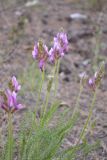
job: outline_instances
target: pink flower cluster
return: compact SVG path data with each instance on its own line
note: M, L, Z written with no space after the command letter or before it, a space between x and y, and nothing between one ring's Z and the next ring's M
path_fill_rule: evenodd
M98 71L96 72L95 73L93 77L91 78L89 78L88 83L89 87L94 91L97 89L95 88L98 88L100 84L103 77L104 77L105 69L105 64L103 61Z
M35 42L34 51L33 49L32 54L33 58L38 60L39 64L39 67L42 71L48 58L48 47L45 45L40 41L36 43Z
M88 75L84 72L79 75L82 81L81 81L83 86L84 85L85 85L89 87L92 91L96 91L96 90L99 86L104 75L105 68L105 64L103 62L100 67L97 71L98 72L94 72L96 73L91 77L88 76L90 75Z
M100 83L102 79L103 75L100 70L99 72L95 72L94 76L93 77L88 79L88 85L94 92Z
M23 108L23 105L19 103L18 104L17 98L17 94L20 89L21 89L21 84L20 86L15 76L14 75L9 83L9 88L4 91L1 91L0 94L0 108L4 109L6 112L10 112L12 113Z
M65 52L68 51L68 41L66 33L63 32L59 33L55 36L57 37L54 37L53 43L53 47L51 47L50 51L46 45L45 45L40 41L36 43L35 44L33 52L32 50L32 55L34 59L38 60L39 66L39 68L43 71L44 68L47 61L48 59L51 63L55 63L55 61L61 57L63 57Z

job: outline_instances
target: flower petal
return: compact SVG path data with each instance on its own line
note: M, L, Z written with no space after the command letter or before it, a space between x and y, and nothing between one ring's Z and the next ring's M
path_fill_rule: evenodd
M13 76L12 79L12 85L14 88L14 89L16 92L20 90L21 88L21 84L20 86L15 76Z
M15 108L18 110L23 109L25 107L21 104L18 104Z

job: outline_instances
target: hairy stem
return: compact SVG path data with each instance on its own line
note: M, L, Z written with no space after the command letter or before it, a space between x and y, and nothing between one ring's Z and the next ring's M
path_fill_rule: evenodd
M56 70L55 71L54 77L55 75L54 79L55 81L55 85L54 96L56 96L58 84L58 76L60 64L60 60L57 60L55 66Z
M89 112L88 117L84 126L80 134L80 137L77 143L78 145L80 142L84 137L85 132L91 119L93 111L94 105L95 107L96 96L96 92L95 90L93 97L90 108Z
M10 111L8 114L8 160L13 160L13 134L12 121L12 114Z
M60 68L58 67L58 61L57 60L54 67L53 75L51 80L50 79L47 86L47 93L46 93L46 97L42 108L43 108L42 119L41 119L41 122L43 126L43 120L47 110L47 107L48 107L49 97L50 97L51 86L52 87L53 81L55 81L55 92L54 92L54 96L56 91L56 86L57 85L56 82L57 80L56 80L56 77L57 79L59 78L57 77L58 76L58 71L60 70L58 68ZM57 76L56 75L57 75Z
M37 109L38 109L41 95L41 92L43 87L44 77L45 77L44 74L45 73L43 69L40 85L39 90L37 101L36 107L37 106L35 110L35 116L34 114L35 118L34 117L35 121L35 122L37 126L36 117Z
M79 108L79 103L81 95L83 91L83 89L82 78L80 81L80 88L79 93L77 97L76 103L72 116L74 116L76 112Z

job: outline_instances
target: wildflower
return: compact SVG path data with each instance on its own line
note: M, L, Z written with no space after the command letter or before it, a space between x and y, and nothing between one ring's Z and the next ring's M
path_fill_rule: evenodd
M12 113L16 111L17 110L19 110L23 108L23 105L19 103L18 104L17 97L17 93L21 88L21 84L20 86L15 76L13 76L11 80L11 82L10 80L8 87L9 85L9 89L4 90L6 91L1 91L0 94L0 108L4 109L6 112L10 112Z
M0 98L0 108L4 109L6 112L11 112L12 113L23 108L23 105L17 102L17 93L14 91L12 91L8 89L6 91L1 93Z
M63 53L64 52L68 51L68 41L66 33L62 32L60 34L59 32L55 38L54 36L54 45L57 44L59 44L61 49L62 49Z
M90 78L88 80L88 85L94 92L96 88L96 78L94 77Z
M39 61L39 67L41 70L42 72L45 65L45 61L43 59Z
M83 72L79 74L79 77L81 81L82 85L86 84L87 78L88 80L88 74L87 76L86 72Z
M32 51L32 55L34 59L36 59L39 53L39 43L36 43L34 47L34 50Z
M17 92L21 89L21 84L20 86L15 76L13 76L11 80L11 85L14 91Z
M98 87L101 82L102 78L104 75L104 64L102 64L99 70L100 71L95 72L94 76L93 77L88 79L88 85L91 89L92 88L93 91L95 91L97 87Z
M54 64L55 60L59 59L59 58L64 56L64 52L68 51L68 42L66 33L60 32L62 33L58 33L56 37L54 37L54 43L52 48L50 49L49 54L49 58L50 62L53 62Z
M58 45L54 45L53 48L50 49L49 54L49 58L50 62L54 63L55 61L56 60L63 56L64 54L61 49L62 48L58 47Z
M45 65L49 55L48 52L48 47L45 45L40 41L37 43L35 43L34 50L32 51L32 55L34 59L37 59L39 64L39 68L43 71Z
M85 79L89 76L85 73L87 72L83 72L79 74L80 79Z
M50 62L54 63L55 59L55 51L52 47L49 52L49 58Z
M10 81L8 85L10 89L11 90L17 92L21 89L21 84L20 86L15 76L13 76Z
M68 51L68 42L66 33L62 32L60 33L58 33L54 38L53 43L54 41L53 47L49 50L51 51L48 51L48 47L45 45L40 41L36 43L35 44L34 48L32 52L32 54L33 58L37 60L39 65L39 67L41 70L42 72L43 70L48 59L49 59L50 62L54 63L55 61L56 60L60 58L61 57L63 57L65 52Z

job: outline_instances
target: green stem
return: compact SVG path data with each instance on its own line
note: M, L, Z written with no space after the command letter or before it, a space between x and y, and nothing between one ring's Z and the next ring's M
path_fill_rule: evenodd
M80 142L83 138L85 133L85 131L87 128L92 116L94 106L96 98L96 92L95 90L91 104L91 106L89 112L88 117L84 126L82 130L78 141L75 147L73 149L72 147L68 150L72 149L72 150L71 153L70 151L71 155L78 150L78 147ZM78 99L78 102L79 102L79 99L81 98L79 98L81 94L81 90L82 90L80 86L80 90L79 95L77 99ZM80 103L78 103L76 103L78 104ZM77 106L78 106L79 105L77 105Z
M47 110L49 98L50 92L47 91L46 98L43 110L43 114L42 119L43 119Z
M55 78L54 76L55 81L55 85L54 96L56 96L56 94L58 86L58 77L60 64L60 60L57 60L55 66L56 70L55 71L55 76L54 74Z
M95 107L96 96L96 92L95 90L93 97L90 108L89 112L88 117L84 126L81 132L80 137L77 143L78 145L80 143L80 139L81 141L84 137L85 132L91 119L93 111L94 105Z
M98 57L100 52L101 46L101 40L102 32L100 28L101 20L103 17L103 12L100 12L100 14L98 18L97 24L96 25L96 29L95 42L96 45L94 51L95 49L95 55L93 63L93 69L96 70L98 63L97 65L98 61Z
M58 61L56 61L54 68L53 75L53 79L49 80L48 85L50 86L47 86L47 91L45 100L42 108L43 108L42 118L41 121L42 126L43 124L43 120L47 110L49 100L51 88L53 83L53 80L56 80L56 75L58 71L58 66L57 68L58 64ZM55 85L56 86L56 82ZM57 87L55 87L55 88L56 88Z
M41 79L39 91L37 101L36 107L37 106L35 110L35 116L34 114L35 118L34 117L35 121L35 122L37 126L36 117L36 113L39 106L40 99L41 95L41 92L43 87L44 77L45 77L44 74L45 73L44 70L43 70Z
M44 79L44 71L43 69L42 76L40 86L38 96L37 103L37 107L38 107L40 100L41 93L43 85Z
M83 91L83 84L82 83L83 83L83 80L82 79L80 80L80 90L79 90L79 93L76 100L76 104L72 115L73 118L75 116L75 114L79 108L79 101L80 101L80 98ZM71 155L74 154L74 152L76 152L76 150L78 150L78 144L73 148L71 147L69 148L69 151L71 151L70 153L71 153ZM72 151L71 151L72 150Z
M74 116L76 112L79 108L79 103L81 95L83 91L83 89L82 78L80 81L80 88L79 93L77 97L76 103L72 116Z
M13 152L13 134L12 121L12 114L10 111L8 114L8 157L9 159L7 160L12 160L13 154L12 156Z

